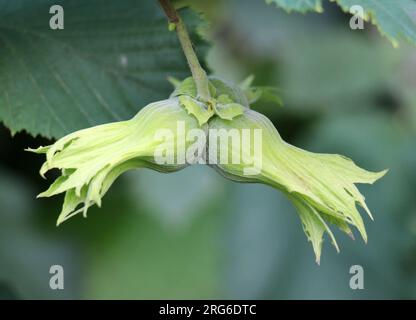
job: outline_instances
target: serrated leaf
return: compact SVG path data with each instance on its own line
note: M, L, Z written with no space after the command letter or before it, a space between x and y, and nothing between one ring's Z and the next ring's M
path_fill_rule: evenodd
M157 1L127 1L95 0L54 1L48 0L24 1L0 0L0 120L14 132L25 130L34 135L39 134L48 137L60 137L75 130L103 123L128 119L149 102L166 98L171 89L166 77L173 76L182 79L190 73L175 33L168 31L166 18L158 6ZM203 49L203 43L196 35L196 25L201 21L190 10L183 10L181 14L188 26L197 49ZM49 21L52 16L49 12L49 7L56 4L64 8L64 30L50 30Z
M359 5L363 7L365 14L365 19L376 25L380 32L384 35L392 42L395 47L399 46L399 41L404 40L416 44L416 1L412 0L336 0L336 1L344 11L349 12L350 8L355 5Z
M313 11L322 12L323 10L321 0L267 0L265 1L269 4L274 3L289 12L293 11L297 11L305 13L305 12L309 11Z
M416 1L412 0L329 0L337 3L345 12L349 13L352 6L361 6L364 10L366 21L371 21L379 30L385 36L397 47L400 41L404 40L416 44ZM296 1L288 0L266 0L267 3L273 3L289 12L294 11L305 12L310 11L323 12L322 7L322 0L300 0Z

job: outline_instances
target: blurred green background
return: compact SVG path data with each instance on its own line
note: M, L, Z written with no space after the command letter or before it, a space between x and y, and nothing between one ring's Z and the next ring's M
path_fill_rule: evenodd
M37 175L43 158L24 152L24 148L50 143L41 137L34 138L23 132L12 136L4 126L0 130L0 298L31 299L85 299L190 299L194 298L259 299L416 299L416 49L405 44L396 49L369 24L362 30L352 31L349 27L349 17L327 2L324 14L288 14L260 1L230 1L194 2L195 7L203 10L211 23L205 31L214 46L207 52L207 65L213 74L238 82L251 74L255 75L255 84L278 87L284 102L284 108L271 104L254 107L270 118L286 141L311 151L345 154L367 170L390 169L388 175L373 186L360 186L375 217L374 223L365 217L369 238L367 246L358 238L354 241L336 231L341 251L338 255L328 241L324 242L321 265L316 265L311 245L307 241L294 208L280 193L266 186L251 184L238 184L225 180L208 167L194 166L169 175L143 170L127 173L117 181L106 196L101 209L91 208L87 219L77 216L56 229L55 223L63 197L36 200L35 196L49 184ZM65 290L49 289L49 267L56 264L62 265L65 273ZM364 269L365 290L351 290L349 285L351 265L361 265Z

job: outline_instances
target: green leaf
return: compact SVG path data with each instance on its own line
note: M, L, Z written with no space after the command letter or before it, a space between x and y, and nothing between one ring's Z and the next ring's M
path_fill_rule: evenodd
M128 119L149 102L166 98L171 89L166 77L186 78L189 72L175 33L168 31L166 18L156 1L127 1L95 0L53 1L49 0L23 1L0 0L0 96L0 119L13 133L24 130L34 135L39 134L48 137L60 137L75 130L103 123ZM204 44L195 31L200 19L190 10L180 12L192 33L193 42L200 51L204 48ZM50 18L49 7L55 4L61 5L64 10L64 30L52 30L49 25Z
M365 12L365 20L370 21L375 25L376 25L380 32L388 38L396 48L399 44L399 41L405 40L416 44L416 1L412 0L377 0L336 0L336 1L344 11L349 12L350 8L355 5L359 5L362 6Z
M200 126L204 125L211 118L214 113L214 112L211 108L211 110L206 109L204 104L194 99L189 96L184 95L179 97L180 104L187 110L188 114L191 114L197 119Z
M289 12L293 11L297 11L305 13L305 12L310 11L322 12L323 10L321 0L267 0L265 1L269 4L274 3Z
M346 12L350 12L350 8L355 5L361 6L364 10L365 14L364 19L376 25L380 32L390 40L395 47L399 46L399 41L407 41L416 44L416 2L412 0L329 0L336 3ZM266 2L275 4L288 11L297 11L302 12L311 11L322 12L322 0L301 0L297 1L285 0L266 0Z
M304 231L307 236L308 240L312 243L313 249L315 253L317 263L320 264L320 260L324 233L327 232L331 239L333 244L339 253L339 248L333 234L327 225L319 212L313 207L307 203L298 198L299 197L289 195L289 198L292 202L296 208L301 220Z
M223 119L227 120L231 120L236 117L243 114L244 110L243 106L237 103L232 103L222 104L220 103L215 106L215 111L218 116Z

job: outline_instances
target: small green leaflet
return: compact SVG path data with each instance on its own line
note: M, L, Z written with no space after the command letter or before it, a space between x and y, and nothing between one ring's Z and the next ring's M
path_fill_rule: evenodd
M416 0L329 0L336 3L346 12L350 12L350 8L355 5L361 6L364 10L365 14L365 20L370 22L377 26L381 34L387 37L396 48L400 41L407 41L416 45ZM287 11L298 11L303 13L310 11L322 12L322 0L266 0L267 3L273 3Z
M191 97L186 95L183 95L178 97L181 105L187 110L188 114L192 114L198 121L199 125L201 126L208 122L209 119L214 115L214 111L212 109L210 110L206 109L204 104Z

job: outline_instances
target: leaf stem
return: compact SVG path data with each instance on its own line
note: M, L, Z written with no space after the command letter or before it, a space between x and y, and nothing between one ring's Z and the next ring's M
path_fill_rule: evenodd
M174 25L182 48L186 58L196 85L198 97L199 98L204 101L209 101L211 97L209 90L209 84L207 75L205 71L201 66L195 52L190 38L185 25L170 0L158 0L167 17L170 23Z

